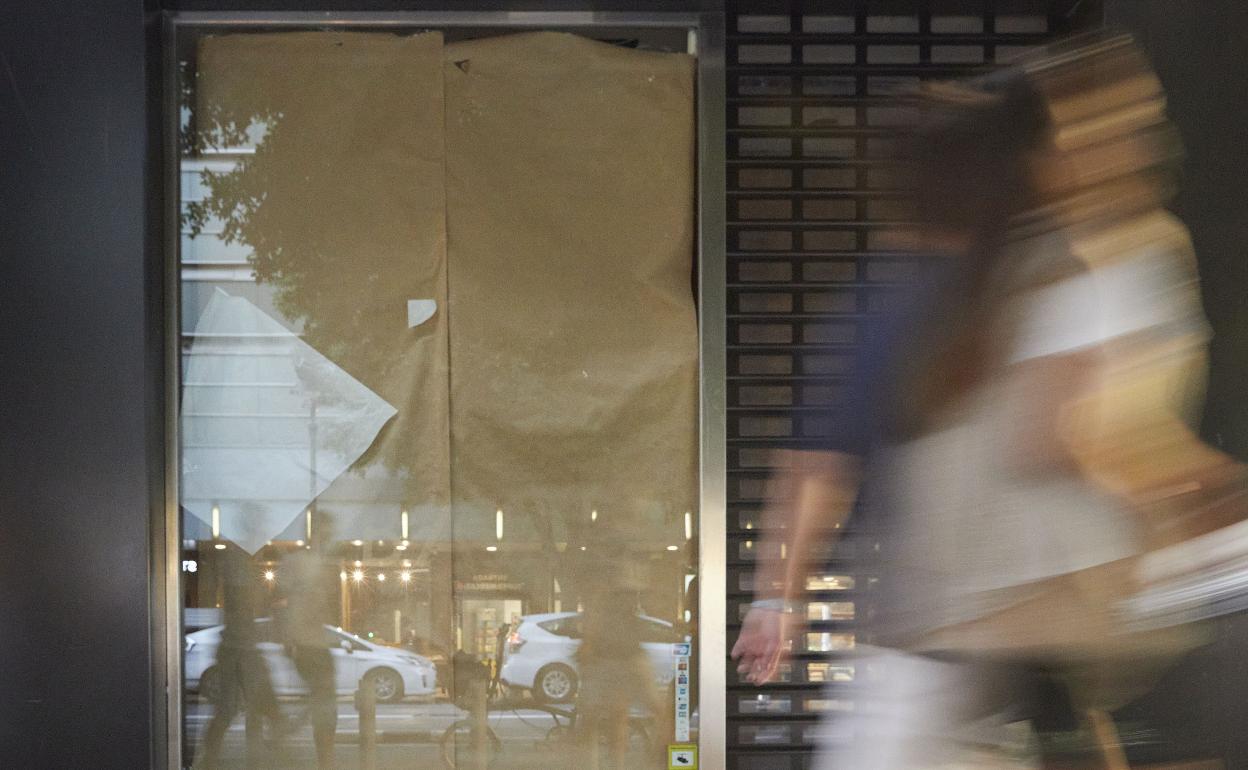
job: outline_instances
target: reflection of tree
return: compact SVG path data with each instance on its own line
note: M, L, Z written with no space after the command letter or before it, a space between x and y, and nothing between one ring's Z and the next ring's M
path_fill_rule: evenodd
M318 147L306 135L286 138L280 112L270 108L243 115L218 107L198 116L197 144L201 147L230 147L246 141L249 135L264 132L252 155L243 155L229 171L202 170L201 179L208 194L200 201L189 203L185 215L192 234L198 235L209 222L221 222L223 242L246 245L251 251L248 260L258 282L274 286L276 306L289 322L301 327L305 341L361 380L383 378L393 357L385 339L377 338L375 319L354 301L375 295L381 282L395 278L392 254L381 255L371 264L344 264L342 242L350 236L335 217L318 218L306 216L307 207L321 206L326 199L343 195L342 178L332 163L316 162ZM286 159L301 154L310 162L300 164L303 175L291 174Z
M324 65L325 72L283 61L290 72L278 72L270 61L237 56L214 58L208 76L184 74L182 94L189 117L182 138L186 153L202 155L253 147L254 151L237 152L230 168L201 171L204 199L190 202L183 213L184 225L194 236L219 226L223 243L244 245L257 282L272 287L275 306L307 343L399 409L401 422L419 366L409 346L416 335L406 328L406 299L424 296L416 284L424 267L409 259L414 228L410 217L396 216L395 179L394 140L358 96L348 91L362 82L332 71L349 65ZM378 444L369 452L393 467L410 467L415 457L402 457L403 447ZM319 393L318 406L334 406ZM315 393L315 378L306 384Z

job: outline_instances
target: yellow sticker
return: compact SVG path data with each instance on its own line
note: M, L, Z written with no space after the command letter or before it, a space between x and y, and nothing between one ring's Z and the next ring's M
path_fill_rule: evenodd
M668 755L669 759L668 770L696 770L698 763L697 746L693 744L668 744Z

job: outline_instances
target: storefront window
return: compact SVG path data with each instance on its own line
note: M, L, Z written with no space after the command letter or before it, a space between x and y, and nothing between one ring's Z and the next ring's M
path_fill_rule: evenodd
M496 767L667 767L671 745L697 741L698 317L696 298L695 60L684 28L591 31L198 29L180 31L180 539L182 546L184 760L187 765L241 769L261 760L283 767Z

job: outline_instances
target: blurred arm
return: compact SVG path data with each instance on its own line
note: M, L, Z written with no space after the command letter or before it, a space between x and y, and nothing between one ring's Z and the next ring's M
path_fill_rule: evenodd
M760 552L777 556L762 561L756 566L755 581L757 599L775 602L786 609L801 595L806 575L812 566L811 545L819 538L829 538L843 524L852 507L860 482L861 460L855 455L840 452L781 450L777 455L777 469L767 486L767 502L763 518L765 530ZM787 653L786 645L803 620L802 616L782 609L755 607L747 614L732 656L738 663L738 671L759 685L773 679L780 663Z

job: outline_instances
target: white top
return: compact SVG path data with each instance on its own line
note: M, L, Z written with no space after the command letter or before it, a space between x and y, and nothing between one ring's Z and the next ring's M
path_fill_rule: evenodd
M1176 294L1176 289L1189 284L1173 257L1162 250L1146 250L1135 256L1072 277L1035 291L1024 300L1023 321L1015 337L1010 356L1011 363L1048 355L1056 355L1094 347L1115 339L1142 332L1153 334L1206 334L1200 309L1188 306Z
M1035 396L1036 383L1029 380L1023 361L1091 349L1130 335L1168 335L1202 330L1204 321L1179 262L1163 251L1145 252L1020 295L1004 310L1015 331L1004 362L965 402L947 426L883 451L880 464L885 500L897 528L888 561L898 579L896 618L909 629L935 628L976 618L1028 597L1027 584L1137 554L1139 548L1133 515L1073 472L1022 476L1008 463L1015 426Z

